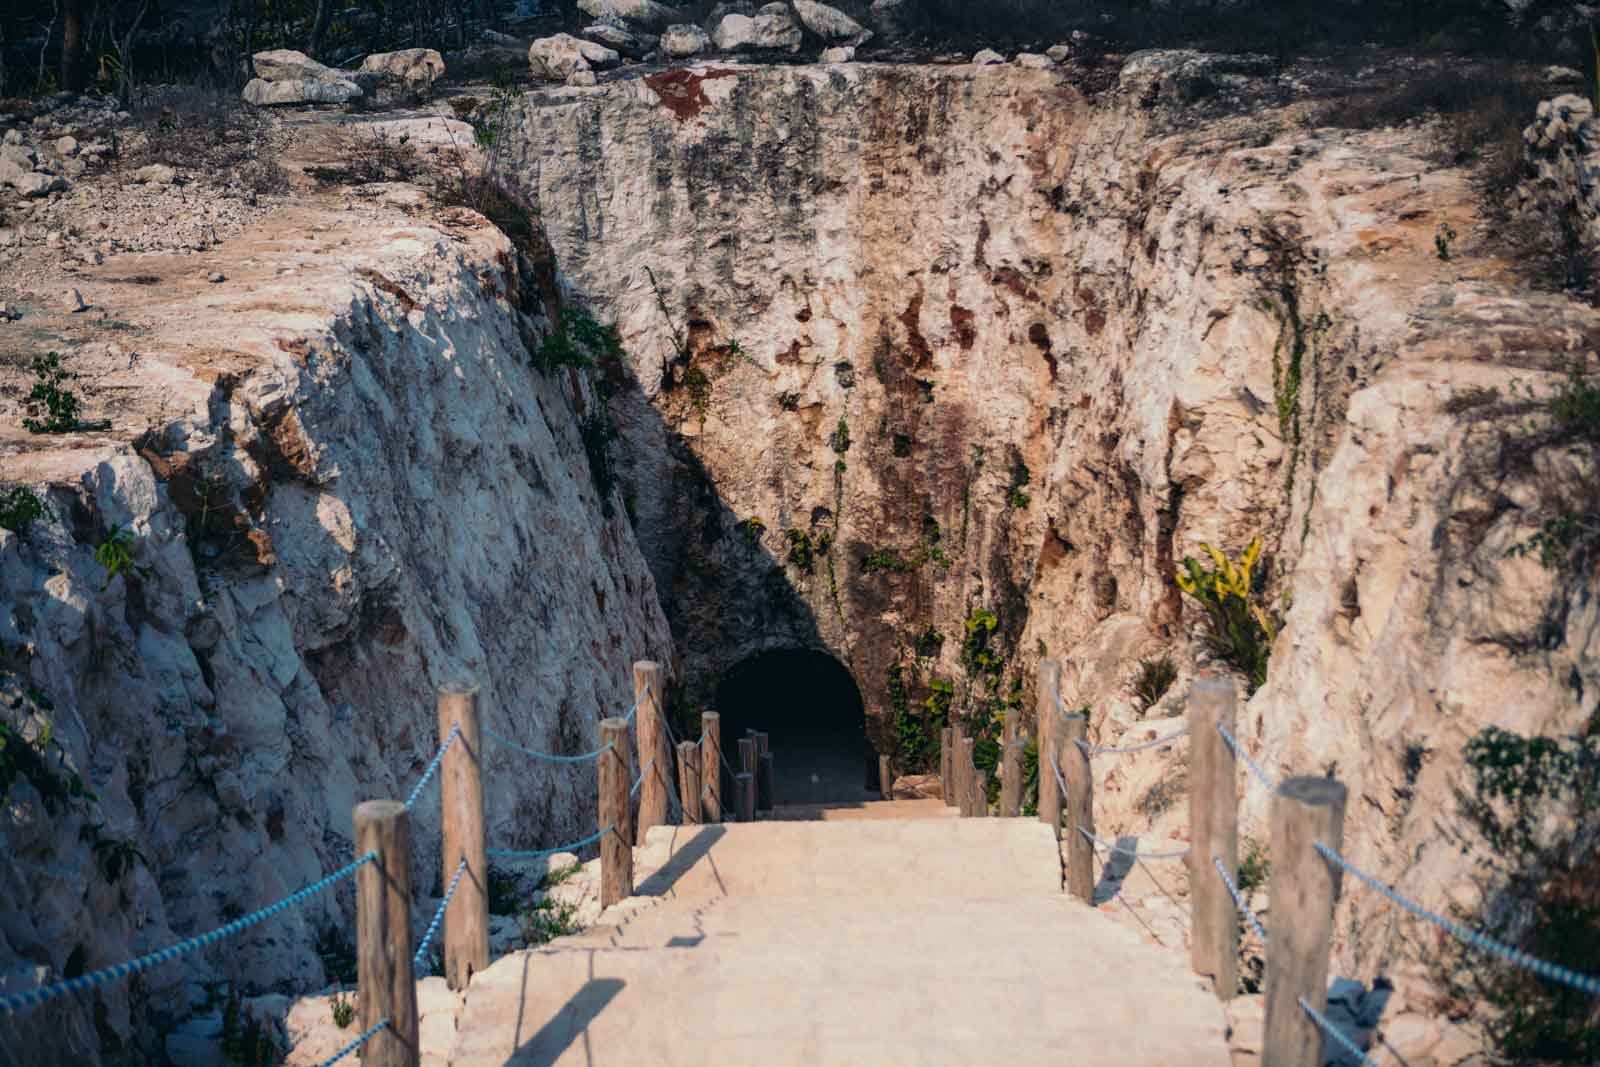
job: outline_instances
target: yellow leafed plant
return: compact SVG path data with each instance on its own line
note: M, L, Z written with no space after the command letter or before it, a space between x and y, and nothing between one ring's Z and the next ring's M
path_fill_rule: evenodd
M1254 537L1235 562L1215 546L1202 542L1201 547L1215 566L1208 568L1192 557L1185 557L1175 575L1179 589L1198 602L1206 611L1208 630L1206 639L1214 653L1247 674L1253 691L1265 682L1271 646L1277 633L1277 622L1254 601L1255 595L1256 568L1261 556L1262 542L1259 535Z

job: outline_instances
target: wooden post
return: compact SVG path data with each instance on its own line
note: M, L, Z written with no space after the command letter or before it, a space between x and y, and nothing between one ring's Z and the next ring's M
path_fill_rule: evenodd
M940 764L941 792L942 798L947 806L956 806L958 798L954 786L954 730L948 726L940 730L941 743Z
M609 907L633 894L633 839L630 770L631 745L627 721L619 716L601 720L601 741L611 746L599 756L599 824L612 830L601 837L601 907Z
M1000 817L1013 818L1020 816L1023 791L1023 744L1015 715L1008 713L1003 731L1001 753L1001 789L999 813Z
M700 792L700 758L696 742L683 741L678 743L679 794L682 810L683 824L688 825L699 825L702 821Z
M634 687L637 703L638 762L644 777L640 790L636 839L642 841L650 827L668 823L668 785L672 771L671 758L662 724L664 689L664 673L659 664L649 661L638 661L633 666Z
M1190 760L1189 791L1191 849L1189 863L1192 908L1191 963L1194 972L1211 977L1216 996L1223 1001L1232 999L1238 992L1239 916L1234 901L1216 869L1216 860L1220 859L1231 880L1238 884L1236 759L1218 729L1219 724L1233 733L1236 715L1236 686L1230 677L1209 671L1201 673L1192 684L1188 700Z
M753 821L755 817L755 786L754 775L749 772L741 772L735 776L735 796L737 807L737 817L739 821L746 822Z
M1340 851L1347 792L1343 783L1330 778L1296 777L1282 783L1273 802L1271 841L1273 865L1270 893L1272 902L1271 938L1267 950L1265 1034L1262 1049L1262 1067L1286 1067L1323 1063L1324 1033L1297 1003L1301 997L1316 1011L1325 1012L1334 910L1340 893L1342 871L1315 850L1318 841L1335 851Z
M988 787L990 773L986 770L979 768L975 765L973 769L973 777L971 790L972 794L973 816L980 818L989 817Z
M465 990L474 974L489 966L489 924L484 792L481 773L482 749L478 684L468 681L445 684L438 689L437 706L441 741L454 729L460 730L440 766L442 805L442 846L443 886L448 889L463 858L467 864L445 916L443 946L445 975L449 990Z
M960 797L960 814L964 817L972 817L976 815L974 790L976 777L976 770L973 757L975 742L973 738L962 736L959 740L959 745L957 754Z
M403 803L378 799L358 804L353 814L356 855L375 854L376 859L363 865L356 874L358 979L361 1029L365 1031L387 1018L389 1025L375 1034L365 1046L363 1062L367 1067L418 1067L420 1060L419 1028L413 960L410 819Z
M703 739L701 746L701 788L703 800L703 818L706 823L722 822L722 807L720 714L713 712L703 712L702 717Z
M769 733L757 731L754 736L756 743L756 767L757 809L766 812L771 812L775 806Z
M893 800L893 794L894 774L890 758L885 755L879 755L878 762L880 789L883 800Z
M1094 843L1081 831L1094 832L1092 797L1092 765L1088 755L1078 742L1086 739L1087 723L1082 717L1062 721L1058 757L1066 786L1065 796L1067 852L1067 881L1070 894L1091 905L1095 880L1093 867Z
M1046 660L1039 664L1036 698L1038 765L1038 812L1040 820L1050 826L1059 840L1062 799L1052 760L1058 749L1057 739L1060 733L1059 689L1061 678L1061 668L1059 662Z

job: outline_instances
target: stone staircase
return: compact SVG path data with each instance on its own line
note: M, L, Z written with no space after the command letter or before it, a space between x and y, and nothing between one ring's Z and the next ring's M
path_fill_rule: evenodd
M1057 845L1045 825L1030 820L905 818L897 820L784 821L654 829L638 852L643 877L634 898L608 911L596 927L496 962L472 981L450 1060L452 1067L497 1067L581 1064L590 1067L929 1065L1011 1062L1228 1067L1223 1012L1179 956L1142 942L1136 933L1063 895Z

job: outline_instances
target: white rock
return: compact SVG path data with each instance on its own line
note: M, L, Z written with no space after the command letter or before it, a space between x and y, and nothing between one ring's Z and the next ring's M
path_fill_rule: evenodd
M595 23L581 31L582 36L629 58L639 59L658 45L658 38L652 35L636 33L608 23Z
M349 80L348 76L313 59L298 51L286 49L279 49L260 52L252 55L252 63L256 77L269 81L300 81L344 82Z
M971 63L977 65L993 65L1006 63L1004 57L999 53L990 49L983 49L972 56Z
M597 77L592 69L574 70L566 79L566 85L576 87L588 87L597 85Z
M858 46L872 36L872 32L839 10L816 0L792 0L794 10L801 23L808 30L827 41L845 41Z
M362 62L361 71L379 76L407 94L425 96L430 93L434 84L445 74L446 66L440 52L430 48L410 48L391 52L369 55Z
M22 143L23 137L20 130L13 128L7 130L3 139L3 143L7 145L18 145Z
M669 26L662 34L660 48L664 55L672 59L680 59L702 54L711 50L712 42L708 35L698 26L680 23Z
M1055 61L1047 55L1034 53L1019 53L1013 61L1018 67L1029 69L1049 69L1055 67Z
M578 9L595 18L609 21L616 20L637 24L654 29L660 29L673 23L681 17L681 12L651 0L578 0Z
M564 81L575 72L615 66L622 60L617 52L598 43L562 33L534 41L529 50L530 65L534 74L547 80Z
M1545 81L1557 84L1565 84L1582 82L1586 77L1579 71L1569 67L1558 65L1550 65L1543 69L1542 76Z
M820 62L827 64L847 63L853 61L857 49L851 46L836 46L824 50L820 56Z
M208 281L214 284L225 282L227 277L220 271L213 271L208 276Z
M786 14L762 14L753 18L737 14L728 14L719 24L712 39L717 49L721 51L786 50L792 53L799 50L804 39L799 26Z
M71 187L65 178L39 173L30 173L13 178L10 183L22 196L32 198L42 197L52 192L65 191Z
M38 158L35 150L19 142L0 146L0 161L10 162L27 171L31 171L37 164Z
M137 184L145 184L164 185L173 183L176 179L176 172L174 168L165 164L149 164L133 172L130 176L130 180Z
M79 150L79 143L75 137L69 136L64 136L55 141L55 149L58 155L65 157L75 156Z
M276 106L298 104L345 104L361 98L364 94L360 86L351 81L294 80L270 81L257 78L248 82L242 92L243 99L256 106Z
M1047 49L1045 53L1051 60L1057 63L1063 62L1072 56L1073 52L1072 46L1068 44L1057 44Z

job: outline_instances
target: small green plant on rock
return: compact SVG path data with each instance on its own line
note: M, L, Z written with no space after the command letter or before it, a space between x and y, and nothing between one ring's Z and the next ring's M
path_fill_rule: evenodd
M15 533L20 537L26 538L29 527L46 514L45 506L38 496L28 486L16 486L0 491L0 526Z
M1268 888L1271 870L1270 858L1267 846L1254 837L1246 837L1242 854L1239 859L1237 885L1241 892L1248 893L1254 890Z
M1445 221L1441 223L1436 232L1434 239L1437 258L1443 261L1449 261L1452 257L1452 243L1458 235L1449 222Z
M1206 640L1213 653L1246 674L1252 692L1265 683L1272 642L1276 639L1276 621L1254 601L1260 592L1255 587L1261 573L1255 569L1262 550L1261 538L1257 535L1250 543L1236 563L1211 545L1202 543L1201 547L1212 559L1214 567L1208 569L1191 557L1185 557L1175 576L1180 589L1200 604L1205 611L1207 622Z
M522 932L528 945L540 945L577 931L576 908L574 904L552 901L547 897L535 903L522 919Z
M1177 668L1168 654L1155 659L1140 659L1134 681L1135 698L1141 711L1146 711L1159 702L1176 680L1178 673Z
M330 1001L330 1007L332 1018L337 1028L341 1030L347 1029L355 1019L356 1013L356 1004L353 996L348 996L340 991L335 991Z
M136 573L143 577L148 576L149 569L135 565L131 552L131 536L128 530L118 525L113 525L101 545L95 549L94 558L107 572L102 589L108 588L117 577Z
M841 456L849 451L852 443L847 421L841 415L834 431L830 438L830 444L833 450Z
M747 540L753 544L759 543L766 529L766 525L763 520L758 517L751 517L742 521L739 525Z
M78 429L80 424L81 400L66 384L79 377L63 369L58 353L51 352L47 356L33 358L31 366L37 379L24 403L30 414L23 419L24 428L35 434L66 433ZM45 418L36 418L42 411Z
M619 438L605 406L602 402L580 420L579 431L588 461L593 485L599 496L604 517L609 519L614 515L613 492L617 484L617 477L610 446Z
M568 308L559 313L555 328L541 342L531 359L535 368L547 375L565 366L585 368L608 362L620 361L625 353L615 326L602 326L582 309Z

